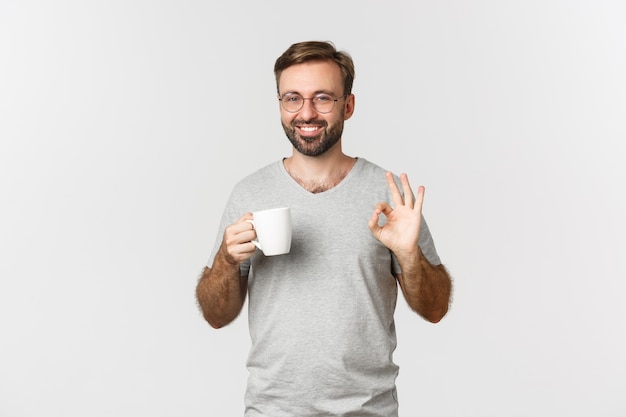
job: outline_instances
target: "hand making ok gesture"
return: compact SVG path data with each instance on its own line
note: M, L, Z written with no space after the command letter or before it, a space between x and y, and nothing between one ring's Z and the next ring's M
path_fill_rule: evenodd
M384 245L398 256L414 254L417 250L418 241L422 217L421 213L425 188L420 185L415 200L406 174L401 174L400 178L403 190L404 198L395 181L391 172L387 172L386 177L393 201L393 208L388 202L381 202L377 204L371 217L367 223L373 235ZM387 219L383 226L379 226L379 218L382 213Z

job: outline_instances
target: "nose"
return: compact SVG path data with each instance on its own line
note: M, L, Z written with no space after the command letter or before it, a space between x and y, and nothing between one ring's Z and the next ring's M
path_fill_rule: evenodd
M313 105L313 101L310 99L305 99L303 105L303 106L299 112L301 117L305 120L309 120L316 116L317 116L317 112L314 107Z

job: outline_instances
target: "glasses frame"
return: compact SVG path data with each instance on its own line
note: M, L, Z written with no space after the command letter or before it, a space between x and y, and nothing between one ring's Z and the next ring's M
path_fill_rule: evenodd
M300 111L304 106L305 100L310 100L315 111L321 114L326 114L331 113L334 109L337 101L348 96L345 94L335 99L331 94L325 93L320 93L313 96L314 97L306 98L302 97L299 93L293 93L286 93L277 99L281 102L281 108L289 113L296 113ZM317 97L322 95L332 97L333 104L330 110L326 111L322 111L318 110L313 100ZM289 96L297 96L302 99L301 106L296 110L288 110L285 106L283 100Z

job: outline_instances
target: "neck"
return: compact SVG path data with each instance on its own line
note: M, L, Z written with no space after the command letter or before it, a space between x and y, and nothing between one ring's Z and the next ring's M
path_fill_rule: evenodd
M339 184L348 174L356 162L356 158L350 157L342 153L323 155L315 157L311 157L295 152L290 158L286 158L283 162L285 167L288 172L303 188L312 193L318 193L329 190Z

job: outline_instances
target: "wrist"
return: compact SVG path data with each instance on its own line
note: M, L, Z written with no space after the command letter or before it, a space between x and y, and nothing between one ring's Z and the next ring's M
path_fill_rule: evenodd
M421 252L417 246L414 249L406 251L398 251L394 252L394 256L395 255L403 271L413 271L419 268L420 262Z
M215 260L219 260L222 264L224 268L233 269L239 269L239 262L233 257L228 253L224 244L222 244Z

